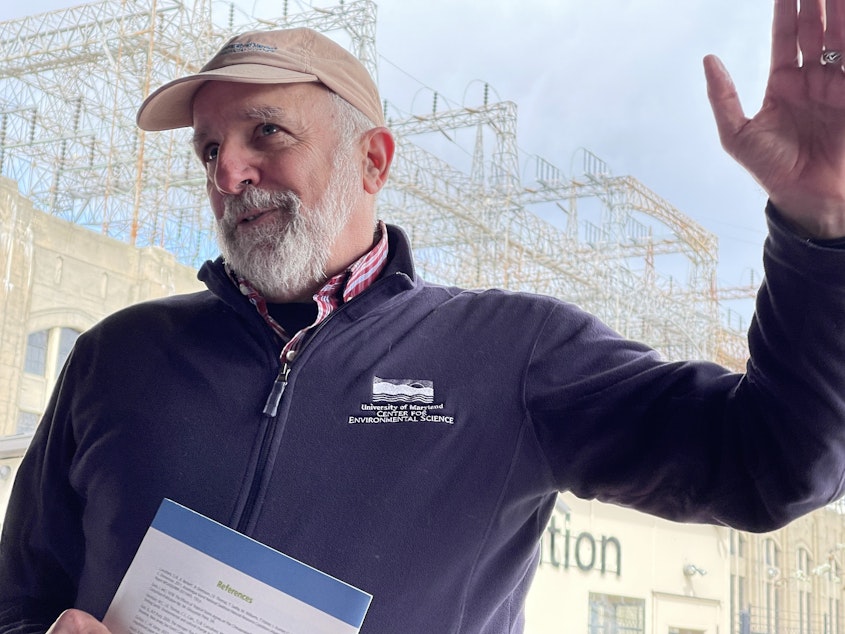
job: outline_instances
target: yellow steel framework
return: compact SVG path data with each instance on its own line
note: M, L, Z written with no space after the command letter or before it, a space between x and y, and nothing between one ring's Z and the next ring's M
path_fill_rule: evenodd
M486 90L482 105L451 110L404 117L387 101L384 108L398 141L398 153L388 186L380 201L380 215L407 228L423 275L432 280L475 287L495 286L554 295L595 312L624 335L647 341L670 359L707 358L740 368L746 354L743 334L723 324L715 278L717 238L634 178L614 176L602 160L582 149L580 167L568 176L547 160L531 156L521 166L516 137L516 106L510 102L488 103ZM377 77L376 6L372 0L359 0L287 14L261 19L243 14L231 4L218 16L209 0L105 0L73 8L0 23L0 173L17 181L21 191L45 211L140 246L157 245L173 252L185 263L195 264L215 253L212 218L207 209L201 170L191 151L186 131L146 134L134 125L134 114L142 96L161 83L196 69L230 34L247 29L302 25L324 31L346 44ZM470 165L461 167L436 141L444 136L452 140L468 138ZM751 289L733 289L731 296L746 295ZM530 179L521 177L521 171L534 171Z

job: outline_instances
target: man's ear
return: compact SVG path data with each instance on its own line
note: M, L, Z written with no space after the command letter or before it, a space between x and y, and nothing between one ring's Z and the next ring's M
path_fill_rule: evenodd
M392 135L386 127L378 127L370 130L363 135L363 142L366 154L363 176L363 186L366 192L373 195L379 192L386 182L394 155L395 143Z

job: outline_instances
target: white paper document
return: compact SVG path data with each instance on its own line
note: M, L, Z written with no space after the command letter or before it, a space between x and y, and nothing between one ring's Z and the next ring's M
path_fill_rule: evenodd
M169 500L164 500L117 591L103 622L115 634L356 634L359 630L373 596L287 556Z

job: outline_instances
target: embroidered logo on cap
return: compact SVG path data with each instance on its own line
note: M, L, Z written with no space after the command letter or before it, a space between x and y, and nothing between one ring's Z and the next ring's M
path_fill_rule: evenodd
M240 42L236 43L232 43L222 48L218 55L218 56L223 55L241 53L271 53L277 51L277 47L267 45L255 42Z

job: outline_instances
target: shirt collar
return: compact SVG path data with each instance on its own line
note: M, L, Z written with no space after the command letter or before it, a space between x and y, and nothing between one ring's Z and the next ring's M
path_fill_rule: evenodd
M388 239L385 224L379 220L375 232L376 237L374 246L343 271L328 279L312 298L318 304L318 317L309 329L321 322L340 305L349 301L364 291L372 285L386 265L388 253ZM242 294L246 296L273 331L285 340L290 340L296 333L287 333L282 327L268 312L266 299L251 283L226 264L226 271L232 281Z

